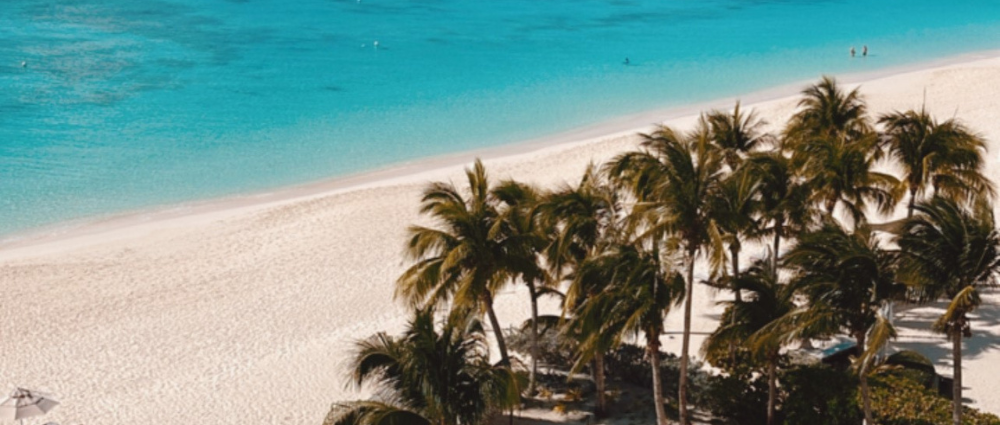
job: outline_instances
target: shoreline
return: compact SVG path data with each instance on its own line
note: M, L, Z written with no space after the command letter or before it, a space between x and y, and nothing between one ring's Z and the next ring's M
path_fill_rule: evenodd
M0 321L8 325L0 343L0 374L12 385L52 392L64 403L45 418L61 423L243 423L294 424L320 423L332 402L367 396L344 385L353 342L383 331L393 335L404 327L410 310L393 298L395 282L409 264L403 255L407 226L433 223L419 212L420 195L429 181L450 180L462 185L463 169L474 156L483 156L492 182L508 177L547 188L577 180L589 162L601 163L637 145L632 131L606 131L614 125L604 123L565 133L566 144L555 136L502 147L496 151L477 150L417 161L359 175L246 196L162 209L160 213L114 219L0 249L0 288L7 296L6 308L0 308ZM862 91L872 115L926 105L929 113L942 119L956 115L988 141L986 175L1000 181L1000 55L864 79ZM1000 361L1000 295L988 294L976 315L965 368L970 405L989 412L1000 413L1000 382L996 378ZM898 324L900 336L895 346L918 349L940 368L949 367L950 342L929 329L941 306L931 305L910 311ZM795 111L801 86L794 82L742 101L770 123L764 131L779 129ZM695 287L691 327L693 352L717 326L727 294L699 285ZM516 326L531 314L525 285L508 285L495 295L495 310L502 327ZM664 121L680 130L689 130L708 103L693 105L639 124ZM683 318L677 308L667 316L660 341L664 351L679 353ZM557 300L543 299L540 314L558 313ZM764 248L747 244L745 258L759 257ZM848 90L862 77L839 77ZM731 108L730 100L716 100L720 107ZM700 263L695 277L708 274ZM784 90L791 96L764 96Z
M17 231L0 236L0 261L13 251L93 236L109 236L116 240L129 235L110 235L136 226L158 224L169 226L179 220L202 218L209 220L315 198L335 195L353 191L396 184L413 183L422 176L428 177L466 166L478 157L485 161L504 160L516 161L520 157L539 153L549 149L564 149L632 135L649 130L658 123L695 117L702 112L714 109L728 110L737 101L750 106L797 96L801 89L819 78L822 74L811 79L791 82L757 91L675 107L653 109L531 139L509 142L501 145L408 160L357 173L240 194L154 206L64 221ZM846 74L836 77L843 85L852 87L887 78L1000 59L1000 50L986 50L877 70Z

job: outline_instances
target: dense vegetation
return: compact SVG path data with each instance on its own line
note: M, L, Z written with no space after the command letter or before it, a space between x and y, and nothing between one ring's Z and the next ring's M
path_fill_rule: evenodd
M891 112L873 119L859 91L845 91L831 78L804 89L796 112L778 135L763 133L764 123L738 104L732 112L710 111L688 133L662 125L643 137L639 148L589 168L578 182L547 190L512 180L492 182L480 161L467 171L467 188L450 183L432 183L424 192L420 211L436 221L430 226L411 226L406 247L411 265L396 282L396 295L417 313L406 334L398 339L381 334L360 344L354 370L355 382L374 384L375 399L334 405L328 424L432 423L475 424L517 404L517 395L530 396L538 389L538 360L563 361L575 372L590 369L596 389L596 415L608 412L608 364L613 362L617 377L651 387L657 424L691 422L692 404L724 423L810 424L845 423L998 423L997 418L962 408L961 341L973 335L968 314L979 306L981 288L993 284L1000 266L1000 239L992 214L993 187L982 172L985 141L953 118L941 123L924 111ZM878 355L897 333L884 313L891 304L927 302L946 299L950 306L933 328L953 342L953 404ZM718 328L701 348L702 357L726 373L712 377L698 372L690 357L692 298L699 283L731 292ZM514 360L493 307L495 295L507 285L527 285L533 316L526 324L529 365ZM785 353L790 346L843 334L857 343L850 370L791 365ZM665 317L677 308L683 313L682 349L676 359L660 351ZM488 320L501 358L497 365L488 363L480 317ZM562 300L561 316L539 317L537 299L554 294ZM890 227L870 223L905 204L908 218ZM433 310L451 308L439 332L433 324ZM747 246L765 254L741 266ZM697 278L693 270L700 263L710 272ZM641 356L629 345L632 341L642 344ZM512 340L514 347L524 347L525 338ZM641 360L648 373L634 370ZM898 177L878 170L900 170ZM524 369L527 383L515 378Z

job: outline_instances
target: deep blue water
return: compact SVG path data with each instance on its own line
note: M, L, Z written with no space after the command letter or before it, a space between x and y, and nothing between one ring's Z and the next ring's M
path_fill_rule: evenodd
M829 73L857 72L924 61L972 51L1000 48L1000 2L993 0L807 0L360 0L0 0L0 235L65 220L152 206L253 191L352 173L415 158L514 142L632 113L734 95ZM870 45L871 57L850 59L846 49Z

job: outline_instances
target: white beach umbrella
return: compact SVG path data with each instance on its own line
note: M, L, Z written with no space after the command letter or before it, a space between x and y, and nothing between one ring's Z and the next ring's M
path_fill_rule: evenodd
M51 410L60 403L49 394L20 388L16 388L14 392L5 400L0 403L0 420L22 420L25 418L43 415Z

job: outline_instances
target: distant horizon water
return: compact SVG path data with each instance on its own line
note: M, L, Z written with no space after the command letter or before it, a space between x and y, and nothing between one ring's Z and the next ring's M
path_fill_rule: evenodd
M1000 1L945 2L926 0L771 0L509 0L502 2L447 0L150 0L5 0L0 17L0 232L0 237L40 226L140 209L256 192L363 172L417 159L520 142L650 110L671 108L758 91L827 74L863 73L1000 48Z

